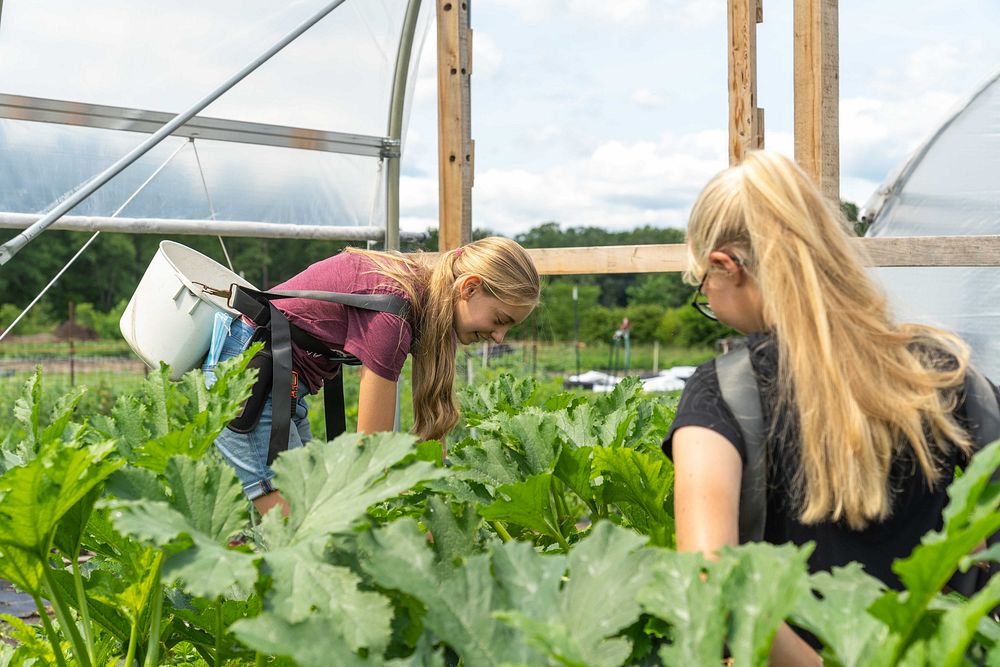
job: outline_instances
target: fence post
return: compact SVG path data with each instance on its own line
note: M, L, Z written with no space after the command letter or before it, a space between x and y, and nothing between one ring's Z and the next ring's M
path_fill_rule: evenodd
M70 378L70 387L75 386L75 347L74 343L73 330L75 326L75 310L73 301L68 301L68 316L69 356Z

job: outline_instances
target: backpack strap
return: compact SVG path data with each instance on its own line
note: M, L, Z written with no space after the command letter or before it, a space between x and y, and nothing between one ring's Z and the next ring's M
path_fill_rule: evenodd
M1000 410L992 384L987 378L978 371L970 366L965 379L966 403L965 404L970 433L977 451L986 445L1000 438Z
M739 510L739 542L743 543L762 540L766 518L767 460L765 446L765 431L759 391L752 368L749 347L742 345L715 360L716 372L723 400L737 421L743 436L745 452L742 471Z
M267 461L270 466L279 453L287 450L292 411L292 343L303 349L323 355L333 362L341 365L359 365L361 361L352 355L331 348L298 327L289 323L284 314L272 304L272 300L288 298L304 298L340 304L366 310L390 313L410 322L411 306L406 299L394 294L354 294L306 290L262 291L252 289L233 283L228 294L228 305L251 319L259 326L269 327L272 370L271 384L272 418ZM324 397L327 437L330 441L346 431L346 423L342 371L336 377L324 382Z
M290 298L304 298L340 304L366 310L390 313L409 321L411 312L411 304L399 295L381 293L371 294L342 293L307 290L259 291L233 283L230 289L228 302L231 307L249 317L260 325L266 325L269 317L267 305L271 300Z

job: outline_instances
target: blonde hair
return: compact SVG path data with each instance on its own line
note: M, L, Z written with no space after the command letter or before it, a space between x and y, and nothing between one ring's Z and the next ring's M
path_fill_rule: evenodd
M764 324L774 333L778 347L779 412L796 418L800 448L792 489L803 524L844 520L853 530L889 516L894 492L889 479L894 456L907 446L931 488L940 477L938 458L954 445L968 453L971 442L952 414L967 369L969 353L965 344L952 334L926 326L893 324L889 316L886 299L867 274L857 246L847 236L841 215L794 162L773 152L751 152L741 165L723 171L706 186L693 207L688 228L689 283L709 269L708 253L724 249L738 254L762 291Z
M376 266L376 272L391 279L401 287L411 301L415 325L413 355L413 397L414 419L413 432L422 439L443 439L460 418L454 390L456 337L454 333L455 308L461 284L469 277L479 277L486 293L511 306L536 306L541 292L539 275L528 253L517 242L501 237L487 237L452 251L441 253L432 266L398 252L376 252L347 248L349 252L362 254L370 258Z

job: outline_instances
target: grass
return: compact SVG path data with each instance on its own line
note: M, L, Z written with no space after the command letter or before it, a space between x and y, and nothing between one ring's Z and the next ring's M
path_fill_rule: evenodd
M551 343L511 342L512 352L483 362L480 346L460 348L456 361L456 389L492 379L500 372L509 372L521 377L529 375L545 385L545 390L553 393L561 388L562 378L576 373L576 353L572 343ZM17 344L20 353L14 354L5 346L0 346L4 353L0 358L0 412L13 415L14 400L22 396L24 384L37 364L43 368L43 386L51 401L71 388L70 375L66 370L69 351L68 343ZM73 377L73 385L88 387L77 414L107 414L119 394L134 391L146 377L139 364L129 365L130 370L88 370L89 364L79 363ZM660 346L657 361L658 370L678 365L696 365L712 358L713 352L707 348L681 348ZM592 346L580 348L580 371L595 370L608 372L610 345ZM348 368L345 375L346 418L349 431L356 427L358 386L357 368ZM653 371L654 345L632 345L630 360L630 374ZM405 431L413 424L409 358L402 373L401 403L401 426ZM98 342L75 342L76 358L93 360L107 350L113 351L108 356L119 357L119 346ZM325 436L325 421L322 395L308 397L310 426L315 437L320 438ZM619 348L617 370L621 375L624 352ZM11 358L29 359L32 364L18 363L15 371ZM24 354L33 349L39 354Z

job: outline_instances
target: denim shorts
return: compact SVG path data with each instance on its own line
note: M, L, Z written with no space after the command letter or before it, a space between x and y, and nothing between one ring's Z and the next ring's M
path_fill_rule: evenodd
M267 463L272 416L272 401L269 393L258 422L250 433L237 433L226 427L214 442L224 458L234 469L243 486L244 492L250 501L277 489L272 483L273 473ZM237 317L229 326L229 332L224 340L218 362L238 355L246 349L255 329ZM289 450L300 447L311 439L307 405L303 395L295 401L288 443ZM203 367L207 387L215 383L214 363L207 358Z

